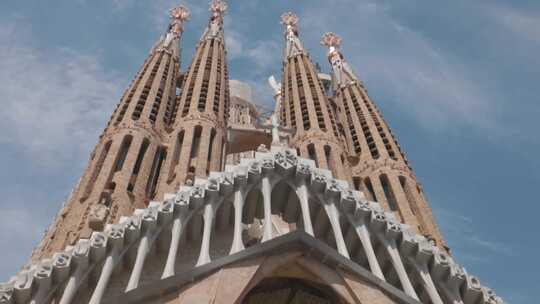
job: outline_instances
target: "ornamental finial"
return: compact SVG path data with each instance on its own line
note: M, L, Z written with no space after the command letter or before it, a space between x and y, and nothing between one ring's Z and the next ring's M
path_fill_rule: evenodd
M321 40L321 44L326 46L330 48L331 47L339 48L342 42L342 38L340 37L336 34L332 32L328 32L323 35Z
M188 20L189 20L190 14L189 8L188 10L187 7L180 5L180 6L172 8L170 11L170 15L172 19L176 21L177 20L182 22Z
M177 35L177 36L181 34L183 30L183 23L188 20L189 20L190 15L190 11L184 6L179 6L171 9L170 12L171 20L172 18L170 29L173 34Z
M287 12L281 15L281 23L285 25L292 26L296 26L299 20L298 16L292 12Z
M228 8L228 6L225 1L221 0L213 0L210 5L209 11L220 14L223 14Z

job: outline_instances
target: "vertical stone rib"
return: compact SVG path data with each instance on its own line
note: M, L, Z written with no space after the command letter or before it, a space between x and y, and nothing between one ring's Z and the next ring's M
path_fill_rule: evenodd
M427 234L431 234L438 242L441 247L446 247L436 225L426 200L416 192L417 182L405 156L402 151L390 128L379 111L376 104L370 99L363 84L356 76L339 49L342 39L334 33L325 33L322 38L321 43L329 48L328 58L333 70L333 85L336 96L337 105L341 110L340 120L345 130L346 138L350 154L355 157L351 174L356 177L371 176L375 197L389 210L396 211L399 216L406 223ZM379 176L383 171L388 177L387 195L381 188ZM404 176L407 180L406 186L402 186L399 176ZM387 197L389 193L393 197Z
M201 138L198 151L197 160L196 172L196 176L203 177L207 175L206 171L208 159L208 155L210 146L211 133L212 129L210 128L203 128L201 134Z
M56 219L54 229L48 232L38 249L34 251L32 259L43 257L61 249L66 245L72 244L78 237L87 235L91 229L101 230L106 223L114 221L117 217L131 213L135 207L144 207L148 201L147 195L141 190L143 181L147 180L152 160L148 155L162 143L162 130L161 119L165 106L164 96L168 101L167 88L176 87L176 79L171 76L177 72L173 70L179 60L179 42L181 37L183 22L187 20L189 13L183 6L171 10L172 19L165 37L159 40L122 97L103 133L81 181L66 205L63 216ZM148 148L143 158L139 159L141 145L148 141Z
M332 174L341 179L350 180L350 174L346 173L341 162L341 157L345 147L340 138L337 128L332 108L323 88L315 68L303 46L298 36L298 17L292 13L284 13L282 17L282 22L286 27L285 37L286 41L283 63L283 84L284 92L283 105L284 111L282 115L288 120L287 124L296 130L291 142L293 147L301 149L313 143L315 147L318 166L322 168L330 168L325 153L321 148L327 145L331 147L329 159L333 165Z
M172 126L173 132L168 139L169 147L174 147L168 155L163 168L168 175L158 185L158 199L162 198L165 193L175 191L177 187L189 181L194 182L194 177L206 177L210 171L219 169L223 159L223 144L225 140L227 123L229 97L226 59L225 54L223 30L223 15L227 6L221 1L214 1L211 6L212 16L208 25L198 45L187 74L187 78L184 82L177 112L173 116L179 117ZM175 153L177 144L177 136L184 129L184 133L180 156Z

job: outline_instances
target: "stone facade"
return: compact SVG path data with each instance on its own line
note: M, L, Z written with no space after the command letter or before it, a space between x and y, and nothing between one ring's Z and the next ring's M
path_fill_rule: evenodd
M80 181L33 254L31 263L8 282L0 285L0 303L344 303L405 303L502 304L502 300L454 261L448 251L417 180L389 127L339 50L341 39L333 33L324 34L322 43L330 48L328 56L333 70L332 79L319 73L299 39L298 17L292 13L282 14L282 23L286 26L282 82L269 78L276 101L275 113L264 119L255 106L249 85L228 79L223 17L228 6L221 0L212 0L210 20L198 44L191 64L185 73L180 72L180 37L189 13L183 6L171 10L172 20L165 36L158 41L116 108L95 149Z
M345 157L343 139L337 127L335 110L327 96L314 64L311 61L308 53L304 48L298 36L298 17L292 13L284 13L282 17L282 22L286 28L285 34L286 44L283 61L282 93L283 97L280 116L282 124L296 130L290 144L297 149L300 155L314 160L319 167L328 169L341 179L350 179L350 175L345 168Z
M180 7L171 11L171 22L165 37L159 40L153 48L136 76L124 94L111 117L96 147L92 153L87 167L82 177L40 244L33 253L32 259L48 256L52 253L74 243L78 238L89 238L91 229L102 230L107 223L112 223L118 220L119 216L129 214L136 208L144 208L155 194L159 172L159 168L165 153L164 143L167 126L171 123L176 96L177 81L180 64L180 52L179 43L183 29L183 24L189 16L187 9Z
M160 182L158 188L159 197L168 192L172 192L182 184L193 184L195 177L201 177L208 176L209 172L220 170L223 166L223 151L226 145L226 130L230 104L228 74L223 27L223 19L227 6L222 2L215 2L220 3L211 7L212 14L209 23L200 40L191 64L186 74L171 125L172 132L169 134L167 146L169 150L160 177Z
M378 201L384 206L386 210L394 212L400 220L409 225L419 232L433 239L443 248L448 249L444 240L437 226L420 184L417 180L400 146L376 105L369 97L363 84L357 77L339 49L341 38L333 33L326 33L323 37L321 43L329 47L328 59L332 67L333 73L333 87L340 129L344 131L348 152L353 186L358 190L363 191L369 199Z

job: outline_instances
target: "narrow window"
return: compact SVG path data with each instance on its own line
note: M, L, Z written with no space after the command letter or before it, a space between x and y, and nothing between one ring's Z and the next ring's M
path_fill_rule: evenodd
M140 170L145 154L149 146L150 141L146 138L145 138L142 143L139 151L135 165L133 169L133 174L138 174Z
M213 149L216 133L215 129L212 128L210 137L208 153L207 158L207 162L206 175L209 175L210 170L211 166L211 160Z
M168 181L169 183L172 179L174 175L175 169L179 162L182 150L184 135L185 132L182 130L177 136L176 144L175 148L173 152L173 158L169 171Z
M328 170L335 174L337 173L335 169L335 164L332 155L331 151L331 147L329 145L325 145L324 148L326 160L327 162Z
M317 159L317 157L315 149L314 144L309 144L307 148L308 148L308 155L311 160L315 161L316 167L320 166L319 165Z
M142 165L143 160L150 143L148 139L144 138L138 153L136 161L127 187L127 191L131 192L134 190L134 186L137 179L138 174Z
M370 178L365 178L364 183L366 187L366 195L367 195L369 199L376 201L377 201L377 198L374 191Z
M382 174L380 177L380 181L383 188L384 193L388 203L389 207L392 211L399 211L398 205L393 191L391 187L390 183L386 174Z
M200 126L196 126L194 130L193 140L192 145L190 156L192 159L196 158L198 154L200 141L201 139L202 127Z
M355 176L353 178L354 189L358 191L362 191L361 180L362 180L361 177Z
M159 175L163 161L166 157L167 152L165 147L159 147L156 152L150 173L149 179L147 184L146 193L148 198L153 198L155 195L156 188L159 177Z
M83 196L81 199L81 201L85 200L90 194L92 190L94 184L96 180L99 175L111 146L112 142L110 139L104 146L97 161L93 172L87 185Z
M115 164L113 172L117 172L121 170L125 161L128 152L132 141L132 136L130 135L126 135L128 136L125 136L122 142L118 157Z

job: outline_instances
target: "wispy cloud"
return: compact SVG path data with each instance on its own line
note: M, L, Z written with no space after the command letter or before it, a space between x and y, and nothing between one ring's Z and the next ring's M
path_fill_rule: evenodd
M445 235L449 242L455 254L468 262L483 263L489 263L491 254L501 255L509 257L514 257L517 253L504 244L496 241L491 237L480 234L474 222L471 218L457 212L444 209L437 211L439 224L445 232Z
M242 56L243 56L244 46L242 40L241 34L233 30L227 30L225 37L225 43L227 50L228 59L233 60Z
M497 115L492 104L493 99L483 91L478 89L470 78L466 67L438 48L421 34L401 23L388 13L386 6L379 2L369 0L361 1L356 5L352 5L347 1L343 0L311 7L302 13L302 32L308 41L318 41L322 33L339 28L338 34L344 38L343 51L346 58L355 68L360 78L364 79L372 90L382 92L385 100L377 102L389 102L399 107L400 111L413 116L415 121L430 129L448 128L460 124L489 129L497 127L496 121ZM340 11L340 18L327 12L333 8Z
M4 192L1 200L7 204L2 204L2 211L0 214L0 239L6 247L2 251L2 259L9 262L4 262L0 263L0 275L5 276L15 275L28 259L33 249L44 234L44 228L47 226L49 219L43 216L43 212L33 211L37 209L32 207L28 203L37 198L37 193L13 196L6 196ZM0 282L7 281L10 277L0 277Z
M104 125L108 115L118 101L121 91L117 77L110 71L105 71L96 57L75 52L69 49L57 49L47 54L31 46L32 34L25 30L24 25L13 23L3 23L0 27L0 75L2 108L0 112L0 143L15 147L37 164L54 165L70 160L86 158L90 148L97 138L98 132Z
M491 6L490 11L498 22L505 27L515 35L522 37L530 41L540 42L540 14L532 12L528 12L507 7L495 6Z

